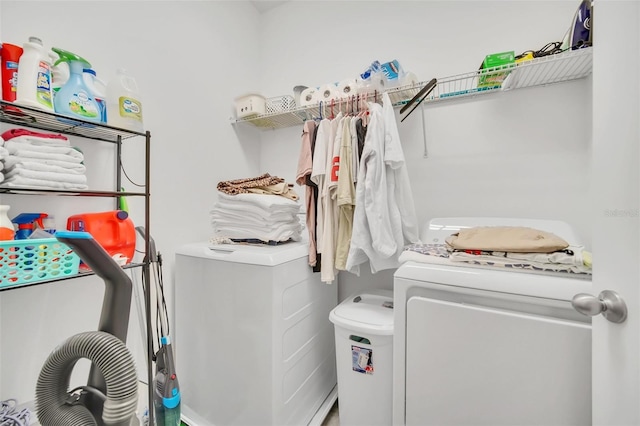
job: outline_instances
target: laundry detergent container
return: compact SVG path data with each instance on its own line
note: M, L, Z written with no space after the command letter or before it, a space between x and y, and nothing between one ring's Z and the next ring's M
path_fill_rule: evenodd
M320 282L320 273L314 273L308 264L308 243L290 242L275 246L242 245L197 243L180 247L176 252L175 275L175 333L176 365L182 392L182 403L186 412L194 413L209 424L218 426L244 425L259 426L306 425L316 418L318 411L334 401L336 384L335 343L329 313L337 305L337 284L329 285Z
M359 426L392 425L392 391L393 307L393 292L386 290L372 290L367 293L359 293L348 298L330 312L330 319L335 328L336 356L340 426Z

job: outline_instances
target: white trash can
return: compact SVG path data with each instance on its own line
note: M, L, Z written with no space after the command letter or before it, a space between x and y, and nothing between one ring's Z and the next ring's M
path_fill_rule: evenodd
M372 290L365 293L358 293L346 299L331 311L330 320L334 324L336 345L336 359L340 426L367 425L365 426L383 425L388 426L392 424L392 371L393 367L392 356L393 332L393 292L388 290Z

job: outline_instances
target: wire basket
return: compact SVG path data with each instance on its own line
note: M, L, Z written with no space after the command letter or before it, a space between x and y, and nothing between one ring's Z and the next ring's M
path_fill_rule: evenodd
M294 109L296 107L295 100L292 96L284 95L285 96L274 97L266 99L266 113L268 114L284 112Z
M67 245L54 238L46 238L44 239L35 239L0 241L0 288L47 280L63 278L77 274L79 269L80 259Z

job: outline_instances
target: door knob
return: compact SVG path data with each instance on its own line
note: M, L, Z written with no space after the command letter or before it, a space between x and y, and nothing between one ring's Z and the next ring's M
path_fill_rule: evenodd
M574 296L571 303L575 310L587 316L594 316L602 313L605 318L610 321L616 323L621 323L625 321L627 316L627 308L625 302L616 292L609 290L604 290L596 297L585 293L581 293Z

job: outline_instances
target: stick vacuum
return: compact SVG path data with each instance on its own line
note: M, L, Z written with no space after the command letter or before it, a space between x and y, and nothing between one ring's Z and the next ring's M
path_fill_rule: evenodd
M154 412L157 426L180 426L181 422L181 395L173 355L173 351L169 334L169 327L168 314L164 296L162 273L162 257L156 250L154 240L149 236L149 260L152 267L157 306L157 324L156 333L158 337L158 350L155 354L155 374L153 386L154 390ZM144 238L145 234L145 228L141 226L135 228ZM146 285L145 290L150 292L150 285Z

